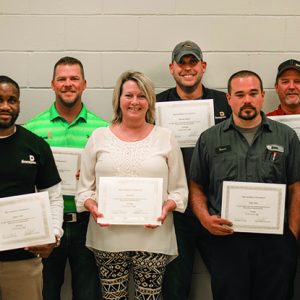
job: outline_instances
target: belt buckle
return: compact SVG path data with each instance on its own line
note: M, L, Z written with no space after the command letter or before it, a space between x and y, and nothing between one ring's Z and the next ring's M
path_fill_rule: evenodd
M77 222L77 213L70 213L66 214L68 215L68 220L65 222ZM69 218L70 216L70 220Z

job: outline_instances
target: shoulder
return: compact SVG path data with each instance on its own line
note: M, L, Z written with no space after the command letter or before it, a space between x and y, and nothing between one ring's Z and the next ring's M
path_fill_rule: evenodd
M26 128L28 128L37 124L43 121L50 121L50 109L47 109L37 115L25 123L24 126Z
M108 126L110 123L107 121L103 119L93 112L89 110L87 110L87 122L91 122L92 121L96 123L100 124L104 126Z
M217 90L208 88L203 86L204 90L204 94L206 99L213 98L214 100L221 101L226 101L227 104L227 102L226 93L222 91Z
M44 139L40 137L31 131L26 128L22 127L24 126L17 125L17 129L18 139L22 140L20 141L25 141L35 147L37 147L45 149L50 149L50 147L46 141L44 141Z
M157 94L156 97L156 101L159 102L170 101L179 100L179 97L177 95L176 90L175 88L171 88Z

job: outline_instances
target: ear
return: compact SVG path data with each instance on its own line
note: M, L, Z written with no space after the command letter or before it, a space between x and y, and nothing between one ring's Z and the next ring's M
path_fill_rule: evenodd
M53 91L54 89L54 80L51 80L51 85Z
M174 65L172 61L169 65L169 71L172 76L173 74Z
M207 65L208 64L204 61L201 61L201 65L202 67L203 73L205 73Z

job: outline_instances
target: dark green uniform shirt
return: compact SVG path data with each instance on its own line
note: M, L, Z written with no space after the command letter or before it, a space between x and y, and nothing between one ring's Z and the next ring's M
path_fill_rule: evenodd
M190 178L195 182L204 187L208 201L208 206L210 214L220 214L221 210L223 181L259 182L262 183L279 183L288 185L300 180L300 143L295 131L286 125L269 119L262 112L262 123L254 138L253 142L250 147L248 142L235 126L233 122L232 117L217 125L210 128L202 133L196 145L192 158L190 170Z

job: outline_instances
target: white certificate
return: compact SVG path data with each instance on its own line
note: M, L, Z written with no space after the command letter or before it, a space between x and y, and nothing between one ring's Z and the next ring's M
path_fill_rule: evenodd
M161 215L163 199L162 193L163 187L163 178L119 177L99 177L99 187L98 208L104 217L97 220L98 223L107 224L146 225L144 224L161 225L161 221L156 220Z
M285 205L286 185L282 184L257 183L241 182L235 182L223 181L222 210L221 216L233 223L232 230L239 232L265 233L274 234L283 234L283 228L285 209Z
M268 116L268 118L272 119L279 122L283 123L295 130L300 141L300 114L294 114L292 115L272 116Z
M51 147L57 168L60 176L62 180L61 184L62 190L62 195L75 195L76 193L78 181L76 177L76 174L80 167L80 156L83 149L75 148L55 147Z
M17 196L0 198L0 251L22 248L31 246L47 244L55 242L55 236L53 232L48 192L42 192L38 193L34 193Z
M202 132L215 124L214 119L214 114L213 99L207 100L190 100L180 101L160 102L156 103L156 124L165 127L170 128L174 134L181 148L194 147L199 137Z

